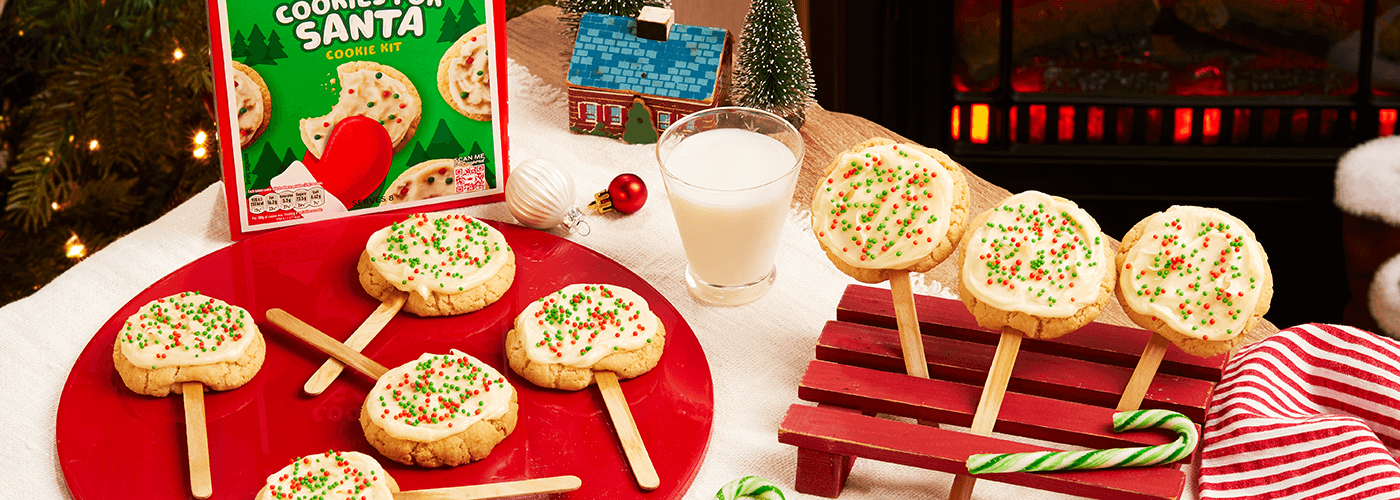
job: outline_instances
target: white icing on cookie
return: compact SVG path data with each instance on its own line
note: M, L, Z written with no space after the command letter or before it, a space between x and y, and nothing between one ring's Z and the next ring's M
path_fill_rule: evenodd
M491 114L491 77L490 72L487 34L483 26L481 30L473 30L456 43L460 54L448 62L447 80L449 93L458 108L472 114Z
M1244 223L1224 212L1189 206L1174 206L1166 211L1155 215L1146 222L1143 233L1127 254L1118 280L1127 305L1139 314L1164 321L1175 331L1184 335L1208 341L1227 341L1239 335L1259 304L1269 272L1265 254Z
M431 293L454 294L469 290L483 283L500 272L511 250L502 234L487 224L468 216L452 214L415 214L403 222L395 223L374 233L367 241L366 251L374 268L399 290L416 292L425 298L431 297Z
M253 339L247 327L253 324L253 320L246 310L196 292L183 292L150 302L129 317L118 334L122 352L131 363L138 367L153 369L171 366L205 365L239 359Z
M1028 191L1011 196L994 208L986 222L969 230L967 251L961 272L962 289L997 310L1026 313L1042 317L1061 318L1072 316L1083 307L1097 302L1109 265L1107 249L1098 224L1073 202L1059 200L1039 191Z
M266 485L257 495L257 500L301 500L324 499L389 500L393 497L387 474L373 458L358 452L328 452L297 458L285 467L268 477Z
M818 237L830 252L852 267L874 269L904 269L925 258L947 234L953 201L957 194L957 185L949 172L941 163L917 148L898 144L886 144L866 148L858 153L846 152L839 159L836 166L823 181L814 199L813 212L816 216Z
M366 411L378 426L393 438L423 442L436 441L460 432L478 421L498 418L507 413L514 388L497 370L475 358L454 349L447 355L423 354L415 361L393 368L380 377L366 399Z
M346 72L346 64L337 69L341 88L340 99L328 114L318 117L301 119L300 125L305 139L309 139L308 147L314 156L322 157L327 140L335 125L349 116L365 116L379 121L385 128L392 144L399 144L422 111L422 103L418 100L416 88L409 82L399 80L387 72L376 69L363 69Z
M240 136L240 142L245 145L252 140L252 136L262 125L264 117L263 98L262 90L255 80L239 69L235 67L232 74L233 78L236 104L239 108L237 118Z
M613 285L587 284L573 284L530 303L516 319L515 327L523 342L529 359L535 363L556 364L579 368L589 368L609 354L639 350L651 342L658 327L658 319L649 309L646 300L627 288Z
M454 186L455 160L450 158L425 161L408 169L402 174L386 189L385 193L394 196L386 203L391 204L457 194L456 186Z

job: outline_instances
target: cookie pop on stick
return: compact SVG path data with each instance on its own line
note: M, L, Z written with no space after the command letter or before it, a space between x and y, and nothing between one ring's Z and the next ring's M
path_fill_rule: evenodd
M358 452L327 451L294 459L286 466L268 477L265 486L257 492L255 500L301 500L342 498L368 500L480 500L573 491L581 487L581 480L575 476L561 476L479 485L407 491L400 491L398 484L372 457Z
M514 253L500 232L479 220L467 216L440 213L436 214L415 214L405 221L392 224L372 234L357 264L358 279L365 291L383 302L344 343L357 351L368 345L400 309L421 316L436 316L462 314L482 309L499 299L512 284L515 272ZM307 394L320 394L338 375L344 367L340 362L333 358L327 360L304 385Z
M813 231L831 261L843 272L862 282L875 284L889 279L907 374L927 378L928 374L909 276L909 272L927 272L951 255L963 233L968 203L968 187L961 167L940 151L880 138L872 138L837 156L814 192L811 211Z
M518 315L506 339L508 363L515 372L538 386L566 390L580 390L597 383L634 475L640 488L649 491L658 488L660 480L639 433L617 379L638 377L656 366L664 350L666 333L664 325L648 307L646 300L624 287L600 284L574 284L538 299Z
M1250 229L1238 219L1220 210L1190 206L1174 206L1141 220L1124 236L1115 260L1119 276L1115 292L1123 309L1134 322L1154 333L1125 389L1117 409L1121 411L1137 410L1155 374L1170 341L1189 354L1206 357L1222 354L1245 341L1243 334L1252 330L1269 308L1272 295L1272 277L1265 252Z
M115 367L126 386L136 393L162 397L172 392L183 393L192 495L202 499L212 495L203 393L205 387L221 391L238 388L253 378L262 366L266 350L265 342L246 310L196 292L183 292L150 302L129 317L118 334L112 354Z
M386 457L401 463L426 467L455 466L484 458L515 429L518 410L517 393L498 371L473 357L455 350L445 355L424 354L415 360L389 370L280 309L269 309L266 314L268 321L376 380L363 405L360 420L367 441Z
M962 244L959 269L961 299L981 326L1002 331L971 428L973 434L991 435L1023 336L1046 340L1067 334L1093 321L1111 299L1114 271L1105 240L1096 222L1073 202L1032 190L1013 195L972 220ZM975 481L967 475L956 476L950 498L969 499Z

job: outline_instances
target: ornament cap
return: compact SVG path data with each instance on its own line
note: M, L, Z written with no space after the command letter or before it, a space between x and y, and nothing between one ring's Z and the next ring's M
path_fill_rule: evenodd
M600 213L607 213L615 210L612 203L610 194L608 190L604 190L594 194L594 201L589 202L587 206L590 209L596 210Z

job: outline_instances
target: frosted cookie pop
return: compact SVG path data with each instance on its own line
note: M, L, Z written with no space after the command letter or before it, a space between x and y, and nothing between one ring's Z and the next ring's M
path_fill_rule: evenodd
M833 264L843 272L862 282L873 283L889 280L896 310L906 373L927 379L928 375L908 273L929 271L952 254L964 232L964 223L969 204L968 186L961 166L940 151L881 138L872 138L836 156L814 191L811 209L813 233Z
M357 351L365 348L401 309L420 316L440 316L462 314L477 311L497 301L512 285L515 273L514 253L500 232L480 220L460 215L436 213L432 214L415 214L405 221L394 223L372 234L358 260L357 271L360 283L366 292L381 301L380 305L344 343ZM319 394L338 376L344 365L330 358L310 377L303 389L309 394Z
M582 485L576 476L561 476L510 482L401 492L397 482L370 456L358 452L333 450L292 459L289 464L268 477L266 483L256 494L255 500L308 500L341 499L371 500L452 498L457 499L483 499L574 491Z
M423 354L414 361L389 369L280 309L269 309L266 314L268 321L376 380L362 407L360 422L367 441L386 457L404 464L428 467L455 466L483 459L514 430L517 423L518 397L514 387L494 368L476 358L456 350L443 354Z
M538 386L568 390L581 390L597 382L639 487L648 491L659 487L659 478L633 420L618 379L634 378L654 369L662 356L666 334L664 325L649 308L646 300L627 288L603 284L573 284L530 303L518 316L506 339L508 363L515 372Z
M1002 331L971 428L973 434L991 435L1023 336L1047 339L1067 334L1093 321L1109 301L1115 274L1105 240L1095 220L1071 201L1033 190L1013 195L973 219L962 244L959 270L961 299L981 326ZM957 476L949 498L969 498L974 482L969 476Z
M1124 410L1136 409L1154 376L1169 341L1191 355L1209 357L1225 353L1246 340L1242 335L1254 328L1269 309L1273 290L1273 281L1266 254L1253 233L1242 221L1218 209L1189 206L1175 206L1145 218L1132 228L1124 238L1115 260L1120 274L1115 291L1125 312L1136 323L1154 334L1138 364L1117 409Z
M203 395L205 387L221 391L238 388L253 378L263 364L267 345L246 310L192 290L150 301L126 320L117 336L112 355L115 367L127 388L139 394L163 397L173 392L183 394L192 492L196 498L208 498L212 493Z

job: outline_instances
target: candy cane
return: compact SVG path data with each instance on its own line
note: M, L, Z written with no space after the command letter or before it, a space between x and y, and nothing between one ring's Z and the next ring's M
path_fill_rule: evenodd
M716 500L739 500L743 499L766 500L785 500L784 494L777 485L766 479L756 476L748 476L735 480L723 486L715 495Z
M968 457L966 463L970 474L1013 472L1030 472L1148 466L1173 462L1190 456L1199 441L1195 424L1181 413L1164 410L1138 410L1116 413L1113 417L1115 433L1150 428L1167 428L1177 433L1177 439L1172 443L1150 447L1118 448L1101 450L999 454L975 454Z

